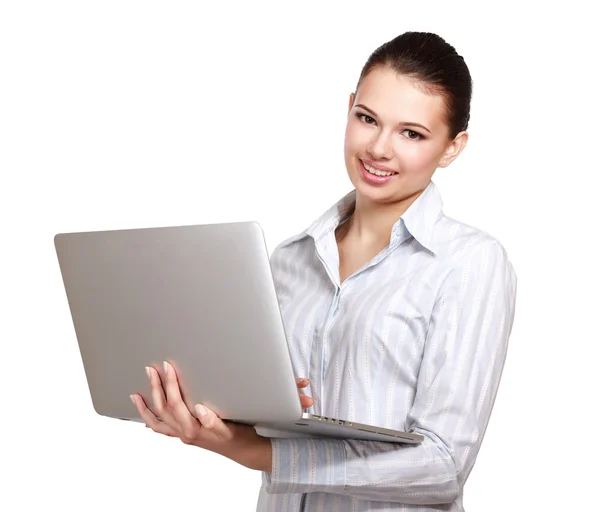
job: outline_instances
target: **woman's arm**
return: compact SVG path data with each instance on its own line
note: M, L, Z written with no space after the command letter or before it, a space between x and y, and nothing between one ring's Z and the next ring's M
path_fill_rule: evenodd
M425 435L425 440L419 445L404 445L369 441L310 439L272 439L272 472L267 474L267 493L284 493L328 492L351 495L363 499L414 504L450 503L456 499L476 459L490 416L500 380L514 317L516 297L516 275L502 246L494 242L475 248L466 259L456 264L449 274L433 310L417 384L415 400L407 421L407 431Z
M183 401L177 373L171 364L164 362L165 373L164 388L160 375L155 368L146 367L151 389L154 411L148 407L141 395L133 394L131 398L147 427L158 433L171 437L177 437L184 443L213 451L251 469L267 472L272 472L272 447L270 440L257 434L254 427L222 421L216 413L202 404L196 404L194 414ZM308 408L313 404L314 400L300 392L300 402L303 408ZM308 385L308 379L296 378L297 385L300 390Z

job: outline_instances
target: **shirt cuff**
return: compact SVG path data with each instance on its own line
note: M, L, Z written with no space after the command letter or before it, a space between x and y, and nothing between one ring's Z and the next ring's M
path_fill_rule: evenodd
M278 493L295 493L318 492L343 493L345 487L346 477L346 453L345 442L341 440L315 439L297 439L271 438L272 448L272 473L266 473L266 491L271 494Z

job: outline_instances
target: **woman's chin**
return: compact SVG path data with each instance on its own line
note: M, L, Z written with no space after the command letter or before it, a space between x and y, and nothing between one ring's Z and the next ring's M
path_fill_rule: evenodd
M357 197L360 196L362 200L377 202L388 200L392 198L394 194L394 188L387 186L374 186L364 182L356 181L358 182L353 183L357 193Z

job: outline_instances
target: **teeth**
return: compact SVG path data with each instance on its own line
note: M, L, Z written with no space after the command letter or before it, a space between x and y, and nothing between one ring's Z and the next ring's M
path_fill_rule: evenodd
M363 162L364 167L371 173L376 175L379 176L390 176L395 173L391 172L388 172L379 170L372 167Z

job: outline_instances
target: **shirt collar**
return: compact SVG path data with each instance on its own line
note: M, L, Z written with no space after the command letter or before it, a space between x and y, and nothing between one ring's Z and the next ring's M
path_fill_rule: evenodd
M402 235L404 228L424 247L434 253L438 253L438 247L434 235L434 228L436 223L441 216L443 204L441 196L434 182L430 181L423 193L415 200L393 226L390 243ZM336 229L339 224L348 218L354 209L356 197L356 189L347 194L310 225L297 239L305 235L311 236L316 241L331 231Z
M407 210L395 224L392 229L392 240L398 236L401 230L402 224L408 231L421 245L435 254L440 250L435 237L435 225L442 215L443 202L440 193L433 181L431 181L421 195L413 202Z

